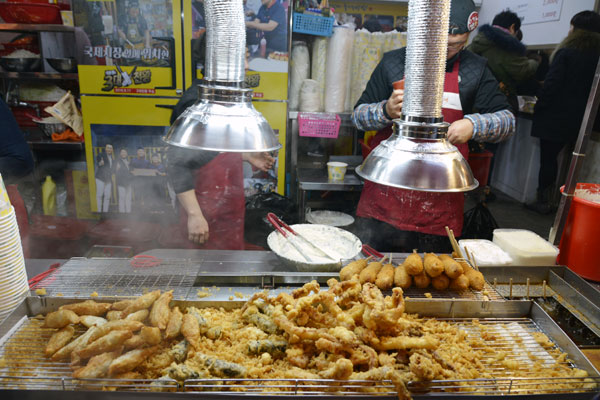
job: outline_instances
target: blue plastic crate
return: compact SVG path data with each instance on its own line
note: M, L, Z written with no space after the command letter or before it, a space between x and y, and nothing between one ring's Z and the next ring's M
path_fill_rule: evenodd
M324 17L316 15L298 13L294 12L293 17L293 31L299 33L321 36L331 36L335 17Z

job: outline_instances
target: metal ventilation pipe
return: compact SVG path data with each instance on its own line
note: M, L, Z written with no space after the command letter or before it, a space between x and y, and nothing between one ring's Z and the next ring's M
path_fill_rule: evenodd
M450 0L409 0L407 44L405 66L405 88L401 119L394 120L394 132L391 137L374 149L356 171L363 178L380 184L405 189L436 192L461 192L475 189L478 185L468 164L457 148L447 141L448 123L443 122L442 105L446 64L450 9Z
M448 30L449 30L450 0L422 0L422 1L409 1L407 44L405 64L405 93L402 112L403 116L438 118L442 116L441 111L446 63Z
M244 87L245 69L245 25L242 0L205 0L205 8L207 27L207 43L204 80L198 85L199 100L180 115L169 130L163 140L169 144L192 149L226 152L263 152L276 150L281 147L275 134L264 117L252 105L252 90Z
M245 70L244 65L245 53L246 33L242 3L238 0L205 0L206 32L206 41L205 80L210 82L239 83L244 82ZM240 6L236 7L237 2Z

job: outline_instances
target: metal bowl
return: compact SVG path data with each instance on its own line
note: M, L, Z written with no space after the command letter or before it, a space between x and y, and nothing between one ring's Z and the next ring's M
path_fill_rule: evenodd
M34 121L36 124L43 132L46 136L51 137L53 133L58 133L63 132L66 128L67 126L63 123L58 122L56 123L48 123L44 122Z
M58 71L62 73L73 73L77 71L77 61L73 58L46 58L51 67Z
M0 57L0 65L4 70L12 72L27 72L36 71L40 68L41 64L41 58L38 57L22 58Z
M354 259L360 254L362 247L360 239L353 234L345 230L331 226L314 224L297 224L290 226L296 231L305 237L309 240L315 240L315 236L311 235L311 231L318 232L320 238L328 238L328 240L321 240L315 244L330 251L329 243L333 243L338 244L345 243L343 247L347 247L347 251L342 256L339 261L329 261L320 257L310 262L305 259L294 251L279 232L273 231L267 238L267 242L270 248L285 264L302 272L337 272L349 261ZM303 239L296 239L301 242ZM310 251L306 252L310 255Z

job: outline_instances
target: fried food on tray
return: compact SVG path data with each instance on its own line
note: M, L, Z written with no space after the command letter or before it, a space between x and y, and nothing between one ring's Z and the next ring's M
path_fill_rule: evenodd
M596 384L585 380L587 374L570 366L565 357L544 334L532 335L531 343L538 347L535 352L518 354L523 363L509 356L500 341L520 343L527 332L523 330L512 337L506 337L514 330L502 324L481 324L477 321L456 323L406 314L402 287L395 287L387 297L374 283L360 284L358 275L354 274L351 280L340 282L330 278L324 291L315 280L292 292L270 297L266 292L256 293L242 308L230 310L220 308L172 307L165 331L150 325L149 318L142 322L123 319L98 326L93 325L86 332L55 352L50 359L63 360L72 357L72 365L80 367L73 373L76 378L107 377L123 379L122 383L137 379L149 379L152 391L175 390L174 379L182 385L186 379L218 379L220 383L232 379L272 379L278 381L305 379L304 384L321 385L314 390L343 392L349 390L375 394L390 390L376 381L392 381L401 399L411 398L406 386L409 381L426 388L431 380L453 380L451 391L461 392L463 380L478 379L545 377L578 378L579 387ZM337 383L325 387L320 379L365 380L364 385ZM446 277L450 284L468 284L468 278L463 274L451 281L444 273L436 278ZM522 389L529 392L544 389L541 384ZM413 277L417 283L420 277L431 279L424 271ZM107 385L107 390L119 390L123 385Z
M180 334L183 319L183 315L180 310L178 306L175 306L171 311L168 323L165 332L165 339L172 339L176 337Z
M424 258L424 269L428 276L432 278L439 276L445 270L444 265L440 259L433 253L425 253Z
M431 282L431 279L428 274L423 271L422 273L413 276L413 280L414 284L417 288L423 289L428 288Z
M118 351L104 353L97 355L93 357L88 361L87 365L78 369L74 371L73 376L78 379L83 379L100 378L106 376L107 373L111 364L119 355L121 351L117 350Z
M46 357L49 357L62 348L70 341L73 336L75 332L74 327L69 325L54 333L51 337L47 344L45 349L45 353Z
M438 255L438 257L444 265L444 270L448 278L452 279L456 278L464 272L462 266L455 260L449 255L445 254Z
M147 319L150 313L147 309L143 309L130 314L125 317L126 320L131 320L135 321L142 322ZM120 318L120 314L115 314L119 315Z
M122 346L125 341L133 336L132 332L128 330L117 330L109 332L109 333L90 343L85 347L77 352L77 356L84 359L103 353L112 351Z
M469 285L471 288L479 291L483 289L485 284L485 281L482 273L473 269L468 263L463 261L459 263L463 267L464 273L469 280Z
M124 320L110 321L105 324L100 326L94 333L90 339L91 343L92 342L105 335L112 331L119 330L127 330L133 332L140 330L144 325L142 322L130 320Z
M411 275L418 275L422 273L424 268L423 261L420 255L414 250L412 254L409 255L403 263L405 267L408 274Z
M377 275L383 266L381 262L377 261L373 261L368 264L359 274L359 280L362 285L367 282L371 283L375 283Z
M368 263L368 259L362 259L353 261L348 264L340 270L340 280L344 281L349 280L355 275L357 275L366 267Z
M89 328L92 326L99 326L103 325L108 322L106 319L101 317L89 315L82 315L84 316L80 316L80 320L79 322L86 327Z
M70 310L57 310L59 311L52 312L46 315L44 326L50 328L57 328L59 329L71 324L75 324L79 322L79 318L77 314Z
M434 278L431 279L431 285L437 290L445 290L449 287L450 281L450 279L444 274L446 273L443 273L438 276Z
M154 346L148 348L142 349L138 349L130 351L120 356L112 361L107 369L109 376L113 376L131 371L144 361L151 355L159 350L159 346Z
M378 274L375 282L376 286L382 290L387 290L393 287L394 283L394 272L395 268L391 262L389 264L385 264L381 269Z
M173 297L172 291L168 291L160 295L160 296L154 303L151 310L150 315L150 324L155 327L157 327L161 330L165 330L169 320L170 312L169 304Z
M61 310L70 310L81 316L82 315L103 316L108 311L112 308L110 303L99 303L92 300L83 301L85 302L64 305L59 308Z
M134 300L130 299L126 299L128 300L123 300L115 302L111 304L111 310L122 311L124 310L133 303Z
M465 290L469 288L469 281L468 277L464 274L460 274L457 278L453 279L451 279L449 287L452 290L456 291L460 291Z
M112 310L108 312L107 311L106 318L109 321L113 321L121 319L122 313L122 311Z
M406 265L404 263L395 268L394 274L394 285L403 289L409 289L412 283L412 277L407 273L406 269Z
M127 306L121 313L121 318L125 318L128 315L132 313L143 309L147 309L151 307L155 301L159 298L160 294L160 290L156 290L145 294L135 299L130 303Z

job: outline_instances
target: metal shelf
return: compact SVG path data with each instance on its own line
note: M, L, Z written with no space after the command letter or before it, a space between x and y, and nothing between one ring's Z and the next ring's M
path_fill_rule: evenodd
M40 32L74 32L74 27L57 24L26 24L4 23L0 23L0 31L18 31L29 32L33 31Z
M0 78L19 79L25 79L48 80L78 80L78 73L59 73L37 72L16 72L0 71Z

